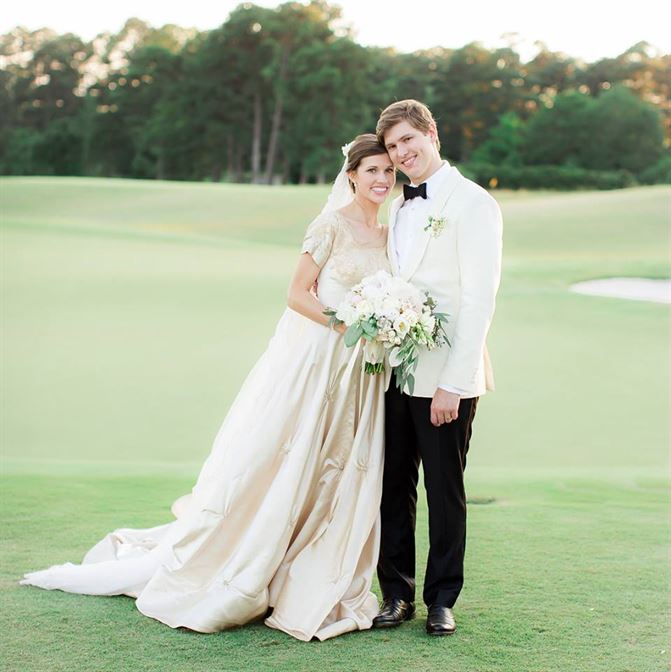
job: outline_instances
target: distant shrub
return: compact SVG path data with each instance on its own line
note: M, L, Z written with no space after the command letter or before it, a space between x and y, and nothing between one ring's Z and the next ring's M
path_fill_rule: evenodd
M5 175L27 175L34 174L36 170L34 158L35 149L42 139L42 134L38 131L26 128L19 128L9 133L3 153L0 159L0 174Z
M471 163L459 167L465 175L485 188L522 189L543 189L562 190L595 189L607 190L635 186L637 182L633 175L627 170L605 171L591 170L569 166L541 165L516 167L505 165L496 166L491 164Z
M73 118L54 119L44 131L22 128L17 128L9 134L3 155L0 159L0 174L11 175L80 175L82 171L82 163L83 139L81 125Z
M660 160L643 171L641 173L639 177L640 182L644 184L671 184L671 154L667 154L660 159Z
M625 170L637 175L660 159L663 151L664 132L660 110L650 103L643 100L625 86L617 85L595 97L575 91L566 91L557 95L551 107L541 107L519 131L521 142L519 149L522 165L573 165L596 171L614 171Z

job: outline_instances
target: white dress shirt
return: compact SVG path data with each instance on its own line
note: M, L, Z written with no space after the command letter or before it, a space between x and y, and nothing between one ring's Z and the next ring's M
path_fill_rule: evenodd
M393 242L399 270L402 272L413 244L417 232L424 227L431 210L432 204L431 200L442 188L449 176L451 165L444 160L442 166L425 181L427 193L427 198L416 197L403 203L397 214L393 230ZM467 397L465 391L454 387L441 385L440 388L452 393L459 394L462 399ZM415 187L420 185L410 183Z

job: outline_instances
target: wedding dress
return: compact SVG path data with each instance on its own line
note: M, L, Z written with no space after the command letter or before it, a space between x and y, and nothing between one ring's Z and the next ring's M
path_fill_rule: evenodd
M370 628L378 603L370 588L378 556L379 518L383 463L383 404L385 376L363 374L361 347L346 348L342 335L286 308L269 345L248 376L224 420L191 494L173 504L174 522L147 529L119 529L107 535L86 554L81 565L68 563L25 575L23 584L84 594L133 596L139 611L170 626L211 633L264 617L270 605L274 609L266 624L302 640L326 639L352 630ZM310 254L321 269L318 280L318 295L323 306L336 307L351 286L380 269L389 270L384 241L377 244L359 242L349 221L337 211L322 213L309 227L301 250Z

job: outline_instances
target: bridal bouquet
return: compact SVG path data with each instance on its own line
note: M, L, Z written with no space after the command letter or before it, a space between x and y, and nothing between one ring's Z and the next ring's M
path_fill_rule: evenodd
M364 348L364 367L367 374L383 373L385 353L389 353L389 362L395 373L397 387L402 390L407 385L411 394L414 388L414 371L416 367L419 347L431 350L448 342L444 328L448 315L435 311L436 303L430 296L400 278L391 275L384 270L365 278L351 289L338 308L324 311L331 319L331 324L345 324L347 329L344 335L346 345L350 347L356 344L362 337L365 341Z

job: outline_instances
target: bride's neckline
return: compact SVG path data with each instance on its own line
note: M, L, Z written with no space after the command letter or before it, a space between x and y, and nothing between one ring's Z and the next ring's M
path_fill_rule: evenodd
M346 224L350 234L355 241L360 245L375 247L381 247L386 245L386 235L384 235L378 240L362 240L355 235L354 234L354 225L358 224L362 226L362 222L349 218L336 209L335 214L341 218ZM386 227L378 222L377 231L385 231Z

